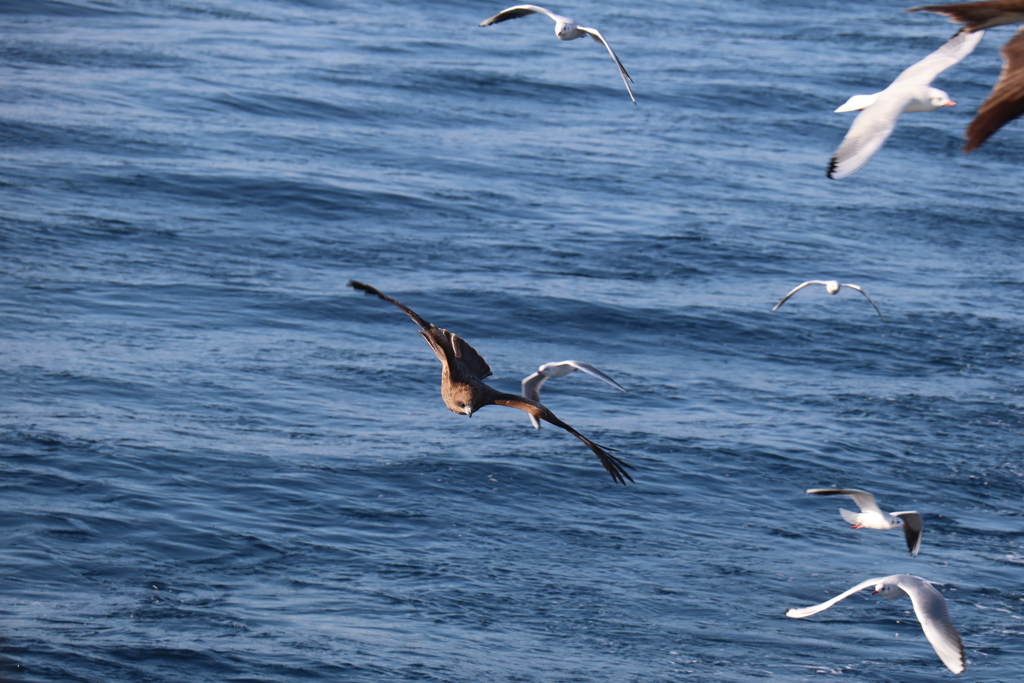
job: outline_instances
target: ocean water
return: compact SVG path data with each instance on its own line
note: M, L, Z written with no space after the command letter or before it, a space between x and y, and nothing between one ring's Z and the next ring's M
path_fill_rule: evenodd
M885 601L863 592L808 620L786 619L784 609L818 603L870 577L909 572L939 583L967 649L966 681L1018 681L1024 664L1024 396L1024 285L1021 199L1024 123L1011 123L974 154L961 154L962 132L998 75L1010 27L991 30L975 53L935 81L959 106L906 117L869 165L845 181L827 180L824 168L853 118L831 112L852 94L876 91L954 33L951 23L883 0L764 0L616 3L577 0L551 8L602 30L635 80L633 107L607 53L593 41L558 42L544 16L476 27L505 5L477 1L191 0L4 0L0 23L0 681L817 681L928 681L952 679L923 636L908 599ZM634 466L635 485L617 486L578 440L549 425L534 431L523 412L488 406L470 420L447 411L438 394L440 365L401 310L346 287L349 278L368 282L468 340L492 366L491 385L510 392L541 363L575 358L598 366L630 390L622 394L580 373L548 382L541 399L564 420ZM805 496L803 489L836 485L873 490L885 510L920 510L926 523L922 554L910 558L899 532L851 531L837 513L842 501ZM809 278L858 283L881 308L885 322L857 292L806 288L772 314L783 294Z

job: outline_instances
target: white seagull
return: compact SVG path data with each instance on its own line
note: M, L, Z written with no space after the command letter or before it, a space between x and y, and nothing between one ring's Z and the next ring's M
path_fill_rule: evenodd
M901 113L930 111L955 104L944 91L930 87L930 83L943 71L957 63L972 52L980 41L984 31L966 32L961 30L940 48L904 71L884 90L873 95L860 95L854 97L835 111L840 112L862 109L830 161L827 172L829 178L838 179L846 177L863 167L884 143L892 132Z
M572 360L568 360L557 363L548 363L540 366L537 372L523 379L521 391L523 396L528 399L539 402L540 390L547 379L562 377L575 371L580 370L603 381L608 384L624 392L627 390L605 374L588 363ZM540 428L540 423L531 413L530 418L535 428Z
M882 321L884 322L884 318L878 308L864 290L857 285L845 283L840 283L834 280L830 281L815 280L807 281L796 287L784 296L780 302L773 307L772 312L775 312L779 308L794 294L805 287L812 285L823 285L826 289L827 293L834 295L838 293L841 287L846 287L859 292L864 295L874 308Z
M807 489L805 493L815 495L839 495L850 496L862 512L857 513L844 509L840 509L840 514L855 529L867 528L865 529L888 530L902 527L908 550L914 557L919 553L923 530L923 519L917 511L903 511L888 513L882 511L871 493L855 489Z
M632 80L619 59L608 43L598 30L580 26L574 20L556 14L547 9L534 5L518 5L506 9L480 23L479 26L483 27L511 19L519 18L531 14L543 14L555 21L555 34L560 40L567 41L588 35L604 46L617 66L632 102L636 104L630 85Z
M928 581L913 575L899 574L886 577L869 579L823 603L805 608L787 610L786 616L793 618L805 618L827 609L836 603L865 588L874 586L873 594L880 594L888 600L908 595L911 599L917 617L927 638L944 664L955 674L963 673L966 665L965 654L961 639L950 618L945 599Z

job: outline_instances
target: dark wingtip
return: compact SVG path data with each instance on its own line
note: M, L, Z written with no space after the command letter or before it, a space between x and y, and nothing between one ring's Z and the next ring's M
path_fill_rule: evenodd
M834 173L838 164L835 157L831 157L828 168L826 172L826 176L831 179L834 179L833 173Z
M349 280L347 285L353 288L361 291L367 294L374 295L383 298L383 295L375 288L369 285L353 280Z
M613 481L625 485L627 480L631 483L635 483L634 479L630 476L626 469L635 469L633 466L606 452L601 459L603 464L612 477ZM604 447L599 447L604 451Z
M980 147L987 137L980 140L976 138L972 139L968 139L962 150L964 154L970 153Z

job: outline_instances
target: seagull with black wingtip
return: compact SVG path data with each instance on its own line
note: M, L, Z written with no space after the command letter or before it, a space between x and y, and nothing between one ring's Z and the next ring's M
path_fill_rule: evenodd
M637 104L630 85L632 79L613 50L601 33L596 29L581 26L570 18L558 15L548 9L534 5L518 5L506 9L480 23L479 26L484 27L497 23L534 14L542 14L555 21L555 34L561 40L566 41L589 36L606 48L611 58L615 62L632 102Z

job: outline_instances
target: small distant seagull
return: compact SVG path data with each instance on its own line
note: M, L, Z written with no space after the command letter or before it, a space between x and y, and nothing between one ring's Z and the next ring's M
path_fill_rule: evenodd
M966 131L964 152L969 152L979 147L994 133L1007 123L1019 117L1024 111L1024 28L1020 28L1001 50L1004 63L999 79ZM927 11L947 15L955 23L965 24L963 31L978 32L991 27L1024 21L1024 0L993 0L983 2L915 7L906 11Z
M455 413L470 416L485 405L501 405L521 409L536 417L562 428L583 442L600 460L615 482L625 484L625 480L634 481L625 468L633 468L587 438L559 419L547 408L538 402L522 396L500 392L481 381L491 375L491 370L482 356L461 337L427 322L406 306L369 285L350 280L347 285L366 293L374 295L393 304L405 312L421 329L420 333L442 363L441 394L446 406Z
M617 66L632 102L636 104L630 85L632 80L619 59L608 43L598 30L580 26L570 18L558 15L547 9L534 5L518 5L506 9L480 23L479 26L483 27L508 20L518 18L532 14L543 14L555 21L555 34L560 40L567 41L588 35L604 46Z
M881 147L892 132L901 113L930 111L955 104L944 91L930 87L930 83L943 71L957 63L973 51L983 35L982 31L971 33L961 31L934 52L905 70L884 90L873 95L863 95L853 98L835 111L848 111L862 109L830 161L826 176L835 179L845 178L863 167Z
M618 389L625 392L624 388L605 374L591 365L583 362L572 360L568 360L557 363L548 363L540 366L537 372L527 377L522 380L522 395L530 400L540 402L540 390L547 379L562 377L578 370L593 376ZM529 416L534 427L540 429L540 421L531 413Z
M807 489L805 493L815 495L839 495L850 496L862 512L857 513L844 509L840 509L841 516L856 529L867 528L865 529L888 530L903 527L908 551L914 556L918 555L922 541L923 523L921 515L915 511L904 511L888 513L882 511L871 493L855 489Z
M961 639L950 618L945 599L931 583L917 576L901 574L880 578L868 579L830 600L810 607L787 610L786 616L793 618L804 618L825 610L840 601L868 587L874 587L873 594L879 594L888 599L909 596L925 635L944 664L955 674L963 673L966 665L965 654Z
M858 286L853 284L841 283L837 281L829 281L811 280L803 283L792 290L782 298L780 302L773 307L772 312L775 312L779 308L794 294L805 287L812 285L821 285L825 286L827 293L834 295L838 293L841 287L846 287L862 293L875 309L883 323L884 319L878 308L867 294Z

